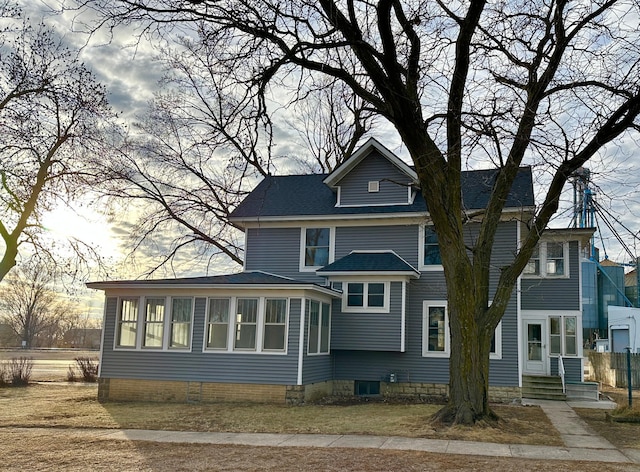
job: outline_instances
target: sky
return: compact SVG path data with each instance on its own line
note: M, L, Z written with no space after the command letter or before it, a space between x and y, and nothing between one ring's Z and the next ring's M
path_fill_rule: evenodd
M125 28L116 29L113 37L98 33L89 38L80 32L81 24L72 12L47 18L48 24L56 29L72 46L82 48L81 57L97 76L98 80L107 86L111 106L120 113L123 121L134 120L138 114L143 114L147 103L153 96L163 72L156 58L156 51L153 45L143 39L136 39L134 32ZM126 241L131 222L114 218L108 219L93 207L80 202L73 208L58 208L47 216L44 223L51 234L62 239L78 238L98 249L119 267L120 278L133 278L140 274L145 265L144 255L136 259L138 266L133 270L126 270L132 266L132 261L125 261ZM640 230L639 162L636 142L628 138L620 146L606 150L609 158L590 163L598 200L629 228L636 232ZM605 250L611 260L628 261L629 257L617 242L608 229L603 227L602 240L599 236L595 243ZM382 128L374 135L401 158L408 161L408 155L394 131L387 128ZM56 9L58 0L25 0L25 7L30 17L35 21L42 17L44 11ZM81 301L93 315L100 316L102 311L102 292L85 290L81 295ZM563 209L553 226L566 226L569 222L569 209L573 195L570 188L565 188ZM285 149L288 145L294 153L296 144L289 141L291 136L281 135L277 144ZM199 267L194 267L192 273L181 273L180 276L199 275ZM634 248L634 239L626 235L630 247ZM230 265L222 270L239 270L238 266Z

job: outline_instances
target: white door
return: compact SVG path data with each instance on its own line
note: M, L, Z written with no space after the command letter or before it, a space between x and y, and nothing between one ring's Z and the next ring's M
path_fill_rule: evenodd
M547 367L548 361L546 335L546 322L538 320L525 320L525 347L524 358L525 362L524 369L524 373L529 374L548 375Z

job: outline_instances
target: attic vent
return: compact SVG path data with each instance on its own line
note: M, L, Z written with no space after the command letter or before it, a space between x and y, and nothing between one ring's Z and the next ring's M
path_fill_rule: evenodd
M368 192L372 193L373 192L379 192L379 181L369 181L368 184Z

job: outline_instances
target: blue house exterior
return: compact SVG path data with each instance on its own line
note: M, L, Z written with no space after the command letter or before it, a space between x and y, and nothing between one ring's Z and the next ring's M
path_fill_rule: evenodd
M372 138L330 175L267 176L232 213L231 220L245 231L245 264L241 273L219 276L156 280L92 282L87 286L105 291L105 313L100 368L99 399L104 400L165 400L186 401L249 400L297 403L327 395L409 395L423 398L448 396L450 344L446 289L436 236L413 169ZM568 380L583 380L581 264L591 231L576 229L548 230L520 279L505 314L493 337L490 365L490 394L493 400L510 401L521 396L524 375L557 375L561 357ZM490 292L496 288L500 267L510 262L518 248L521 230L535 210L531 168L521 168L509 196L494 243ZM466 171L463 176L463 197L466 210L481 210L487 203L495 170ZM465 226L470 243L478 232L478 223Z

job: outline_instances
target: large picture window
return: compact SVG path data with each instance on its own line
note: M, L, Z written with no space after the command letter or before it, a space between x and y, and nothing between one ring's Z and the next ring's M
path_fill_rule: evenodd
M120 300L118 321L117 325L116 346L136 348L137 332L138 312L139 298L124 298Z
M332 249L333 229L327 228L302 228L301 261L301 270L313 270L325 266L331 262L332 256Z
M181 349L186 349L190 347L191 337L191 328L193 308L193 298L172 298L171 303L171 323L169 345L170 348Z
M389 282L345 282L346 289L343 299L343 312L349 312L365 311L374 312L389 312Z
M308 315L309 322L308 335L308 354L324 354L329 353L330 347L329 343L330 335L330 304L324 303L314 300L307 300L306 305L306 311Z
M144 325L143 346L150 348L162 348L163 342L164 324L165 298L147 298L145 301L145 316Z

